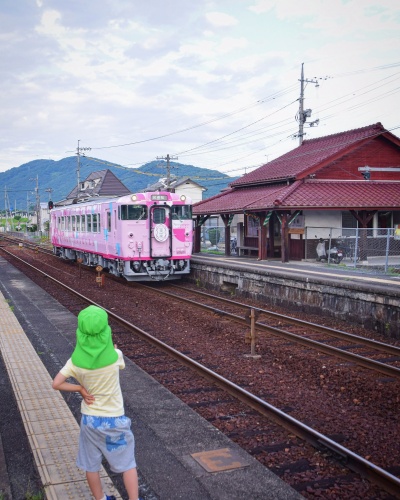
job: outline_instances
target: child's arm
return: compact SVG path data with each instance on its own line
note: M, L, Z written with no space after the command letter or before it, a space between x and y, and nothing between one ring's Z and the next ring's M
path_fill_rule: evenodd
M69 392L79 392L84 400L86 404L90 405L96 400L83 386L66 382L66 377L59 372L54 379L52 384L52 388L56 390L64 391Z

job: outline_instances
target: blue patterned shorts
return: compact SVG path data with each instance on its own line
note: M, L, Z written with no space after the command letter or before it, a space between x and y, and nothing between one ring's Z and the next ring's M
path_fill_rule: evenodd
M107 461L112 471L120 473L136 467L135 454L135 443L133 434L131 430L131 421L127 416L115 417L104 417L87 415L83 414L81 421L78 456L76 463L78 468L88 472L96 472L100 470L103 456Z

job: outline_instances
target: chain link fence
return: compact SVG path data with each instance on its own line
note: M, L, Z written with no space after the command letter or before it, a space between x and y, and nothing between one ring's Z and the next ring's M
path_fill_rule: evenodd
M213 253L213 252L220 253L225 253L225 226L201 226L201 251ZM231 230L231 236L230 240L231 254L234 255L236 254L237 241L237 236L236 229L232 225Z
M394 228L378 228L372 229L350 228L315 227L306 227L304 236L305 238L305 260L320 260L321 248L325 247L326 260L329 264L331 260L330 255L341 254L340 264L355 267L362 269L364 267L369 269L373 268L386 272L400 272L400 236Z

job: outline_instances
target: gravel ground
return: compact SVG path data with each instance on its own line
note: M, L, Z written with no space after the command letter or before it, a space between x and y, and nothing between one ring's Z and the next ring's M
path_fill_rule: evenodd
M96 285L94 273L82 267L81 274L76 266L55 260L52 256L36 255L26 250L18 250L18 256L40 261L43 271L54 275L104 307L116 313L217 372L313 428L338 440L341 444L395 475L400 476L399 415L400 383L375 372L360 368L286 341L277 341L268 336L260 335L255 348L261 359L246 358L250 348L244 341L245 328L178 301L164 298L138 286L107 279L104 288ZM362 482L355 486L343 484L323 490L317 486L333 473L317 452L311 466L295 474L280 470L286 459L287 449L265 453L265 449L281 442L283 436L266 431L259 431L247 438L247 447L266 465L276 471L288 482L310 484L300 493L309 498L335 498L346 499L393 498ZM196 409L222 430L233 437L235 433L246 428L257 429L257 417L243 413L238 408L220 405L213 413L207 408ZM361 328L329 319L302 314L297 316L304 320L319 323L399 346L400 341L385 339ZM148 362L144 356L145 346L122 335L116 341L127 356L146 369ZM65 292L58 291L44 279L33 278L45 287L61 301L65 300ZM187 404L201 403L202 394L186 395ZM258 304L248 301L249 305L266 308L266 304ZM168 387L174 392L174 382ZM299 462L302 453L299 445ZM275 307L275 311L287 314Z

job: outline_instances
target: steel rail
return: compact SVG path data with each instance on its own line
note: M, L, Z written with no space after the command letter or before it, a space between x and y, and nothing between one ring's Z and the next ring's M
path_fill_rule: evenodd
M258 397L178 351L131 323L81 294L67 285L31 265L20 258L2 248L4 252L15 258L86 302L103 308L112 319L132 330L145 340L165 352L223 389L237 399L266 417L281 425L300 438L307 441L319 450L333 452L337 460L350 469L358 473L386 491L397 496L400 490L400 479L372 463L312 428L299 421Z
M381 372L391 377L400 378L400 369L359 355L306 338L271 326L266 325L257 321L255 324L256 329L273 334L278 337L282 337L291 341L325 353L357 364L366 368ZM248 326L248 322L246 318L224 311L215 308L168 292L149 287L146 285L141 285L157 292L182 301L205 310L207 310L219 316L226 317L242 325ZM247 309L252 309L249 305Z
M277 313L272 311L255 307L253 309L258 312L269 316L277 320L287 322L294 325L312 329L318 332L327 334L344 340L356 342L391 354L400 356L400 347L392 346L392 345L358 336L350 333L320 325ZM251 306L235 301L196 290L186 289L178 285L171 284L168 286L184 291L218 300L224 303L247 309Z

